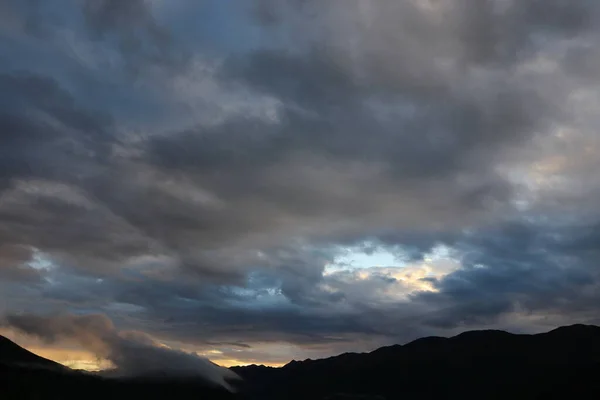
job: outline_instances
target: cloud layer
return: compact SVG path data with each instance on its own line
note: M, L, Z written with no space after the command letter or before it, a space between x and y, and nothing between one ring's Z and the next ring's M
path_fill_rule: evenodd
M51 315L58 313L104 314L125 330L141 331L156 338L214 351L223 359L284 361L299 354L312 356L413 338L418 335L489 326L532 331L567 322L598 322L596 240L600 224L597 122L598 21L600 6L591 1L525 0L463 1L254 0L242 3L175 1L62 0L55 8L43 2L0 2L0 312ZM279 353L282 342L294 349Z

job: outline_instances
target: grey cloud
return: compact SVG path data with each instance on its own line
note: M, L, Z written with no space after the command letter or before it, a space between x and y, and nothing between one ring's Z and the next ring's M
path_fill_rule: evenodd
M523 221L536 217L538 202L522 213L512 203L525 189L506 177L501 168L533 161L538 141L548 140L560 127L578 125L577 114L564 104L593 77L595 42L581 43L595 37L598 8L595 2L546 0L471 3L464 1L436 2L438 8L419 8L426 2L277 2L276 13L262 7L261 43L249 37L236 51L225 49L207 72L192 70L175 37L146 1L81 1L88 28L98 35L92 43L80 30L71 32L89 47L106 46L136 68L147 68L132 81L117 62L114 81L80 64L80 73L54 79L20 71L0 75L0 240L13 248L36 248L55 269L38 273L20 266L31 254L16 255L0 252L2 280L31 282L31 299L54 301L69 309L104 310L115 318L125 312L114 304L129 305L141 319L133 322L169 336L215 342L253 339L325 342L330 337L358 335L401 335L401 330L416 332L490 323L518 309L583 313L592 309L597 273L594 266L596 228L537 226ZM324 276L325 265L336 256L335 246L367 243L403 253L409 261L418 261L440 242L462 254L463 268L433 282L438 292L417 294L405 302L385 304L371 294L394 283L386 275L348 284ZM195 118L180 118L182 105L205 95L204 90L217 94L211 100L227 111L215 119L209 106L192 107ZM34 44L45 45L41 38L29 38L15 65L36 65L34 70L56 71L37 59ZM173 100L185 73L207 84L189 88L182 100ZM258 118L236 102L245 97L248 104L273 99ZM575 192L595 215L595 193ZM200 47L192 58L209 58ZM505 224L503 218L515 218L516 224ZM217 96L223 91L235 96Z
M2 33L21 33L41 38L49 33L50 21L54 20L53 16L44 15L43 8L44 4L38 0L26 0L22 1L16 0L4 0L0 5L0 9L2 12Z
M33 252L31 249L24 246L1 245L0 248L0 276L2 280L18 282L27 282L31 283L39 280L42 274L34 268L27 264L32 258Z
M324 220L330 221L328 229L340 234L347 230L374 229L381 223L412 225L462 223L472 215L485 213L494 202L505 202L512 188L492 171L505 146L521 144L548 114L537 115L528 109L538 109L534 98L506 76L484 83L482 93L460 94L444 86L430 95L417 88L402 92L362 86L338 64L332 64L326 53L316 48L302 57L261 51L239 62L232 58L223 75L272 94L286 103L280 123L270 124L236 119L211 128L199 127L182 132L168 132L142 143L142 158L106 156L106 146L124 145L111 138L109 127L83 126L77 121L69 121L78 130L103 132L97 142L88 144L78 137L75 142L90 152L101 152L95 158L78 159L66 156L64 168L49 177L69 183L83 190L83 195L105 211L92 218L107 221L99 226L86 220L81 226L97 241L92 232L125 231L116 237L130 237L132 243L110 251L117 241L107 240L107 247L87 250L85 245L80 247L91 259L110 252L117 257L129 250L133 256L147 249L172 256L185 270L196 270L219 279L232 279L244 274L244 266L226 256L235 250L242 237L264 235L258 248L271 247L272 237L293 235L299 224L309 235L320 230ZM102 2L96 16L100 27L116 29L114 18L150 18L145 14L126 13L117 17L116 3ZM47 164L23 162L23 169L37 167L30 175L44 176L61 164L55 153ZM416 110L405 114L391 110L390 118L382 119L375 115L389 101ZM90 172L78 180L71 175L87 164ZM72 111L66 107L45 111L61 115ZM176 196L177 183L188 196ZM202 192L208 200L202 203L194 191ZM38 146L21 145L28 153ZM56 216L77 209L50 212ZM458 77L469 82L470 75ZM163 179L175 185L162 185Z
M106 34L114 33L116 31L120 33L135 29L139 27L143 27L152 33L157 35L159 30L150 12L148 3L143 0L135 0L127 2L122 2L111 0L103 0L101 1L86 1L83 8L87 19L91 27L99 33Z
M592 309L595 300L593 289L598 275L591 268L592 255L582 261L580 248L569 248L580 238L557 242L551 239L556 235L538 227L511 225L503 229L490 232L481 231L456 239L456 248L464 251L464 268L434 282L440 292L414 294L410 302L383 302L374 295L392 283L389 279L380 279L377 274L370 280L339 285L335 280L317 280L340 290L346 298L330 299L327 292L320 293L315 282L291 296L296 304L285 301L285 292L269 292L260 288L272 288L282 284L278 274L282 268L273 269L273 277L249 281L243 292L231 291L209 285L202 287L191 284L145 280L123 281L110 280L100 285L90 280L88 287L81 287L91 300L97 284L105 291L99 298L98 307L108 298L140 306L133 314L150 323L143 325L147 331L184 341L200 343L228 338L232 340L289 341L300 344L330 342L329 337L348 337L352 335L371 335L404 338L411 337L410 332L431 333L433 329L451 329L459 327L493 326L501 316L519 311L528 313L561 312L582 316ZM261 296L280 298L278 302L261 303ZM567 264L557 263L565 256L576 257ZM68 285L54 293L72 291ZM585 250L595 251L591 240Z
M0 202L0 214L2 218L0 234L4 242L18 246L35 247L51 252L67 252L79 247L82 253L87 246L87 256L113 254L128 241L110 239L115 233L110 231L110 217L104 212L98 212L77 186L80 182L92 179L101 173L111 156L111 148L116 139L110 131L111 118L78 107L74 99L53 80L25 74L4 75L0 79L3 109L0 122L4 133L0 139L1 186L3 190ZM114 244L110 250L99 250L110 241ZM98 246L95 251L90 246Z
M131 279L114 277L100 281L96 279L66 275L58 270L47 274L53 283L43 284L39 295L46 303L63 302L72 310L80 312L104 312L126 327L143 330L159 337L199 344L229 341L253 341L268 342L286 340L299 343L322 342L328 336L339 336L344 333L363 334L378 332L378 327L361 317L362 309L342 311L341 315L334 315L340 299L331 299L327 292L322 292L308 285L297 292L287 293L272 288L284 284L277 277L266 286L251 281L244 287L227 287L176 280L156 280L150 276ZM321 310L328 302L331 306L331 311ZM36 311L34 306L25 311Z
M405 54L427 54L428 50L443 56L454 51L468 64L494 65L500 63L514 63L527 52L535 51L536 41L543 35L570 38L593 27L598 17L598 10L595 4L587 0L565 2L561 0L495 1L479 2L475 5L463 0L455 0L444 2L383 1L375 6L362 4L358 1L334 1L326 4L316 1L267 1L259 1L254 11L271 11L265 21L273 22L275 16L279 16L278 25L287 24L292 34L300 35L302 31L293 29L299 25L303 28L312 26L314 34L340 40L345 37L335 35L335 30L341 30L354 40L349 42L351 46L359 47L358 52L365 51L377 56L373 60L372 67L391 57L400 57ZM409 46L412 39L420 39L434 45L429 49ZM385 55L383 50L402 49ZM266 12L258 12L258 22ZM410 40L404 41L400 33L404 33ZM386 65L381 71L393 72ZM404 65L410 65L411 60L402 60ZM300 37L294 36L295 40L302 42ZM395 75L404 73L396 70ZM309 32L308 37L313 38Z
M567 313L573 316L579 315L583 317L590 311L590 305L596 297L594 291L600 281L600 272L595 265L594 259L599 250L593 238L598 233L595 225L580 228L570 227L557 228L538 224L518 222L512 223L487 231L479 231L457 241L457 248L463 253L462 262L464 267L437 281L436 286L439 292L416 294L415 300L437 305L441 309L426 322L435 325L454 326L458 324L473 325L496 320L499 316L513 312L536 313Z
M206 342L207 345L222 346L227 346L235 348L250 349L252 348L252 346L248 344L239 342L211 342L210 341Z
M74 176L73 165L77 165L81 174L85 174L87 169L98 162L106 159L109 149L107 145L112 140L110 132L106 129L110 124L110 118L77 107L75 100L52 79L26 74L3 74L0 78L0 87L2 91L2 128L5 133L2 136L2 164L3 178L39 176L62 178Z
M84 18L94 37L99 38L108 38L115 37L129 68L133 68L133 72L139 72L142 67L151 66L173 67L177 61L178 52L169 32L165 27L160 25L154 17L151 4L144 0L136 0L123 2L115 0L105 0L95 1L86 0L83 4L83 12Z
M535 52L536 42L540 37L545 35L563 38L571 38L582 32L594 27L598 17L598 9L587 0L577 1L567 3L560 0L543 1L537 0L520 2L516 1L502 2L481 2L472 7L465 1L456 2L462 5L458 10L463 13L465 23L461 25L460 37L464 40L467 57L471 62L480 63L514 62L525 53Z

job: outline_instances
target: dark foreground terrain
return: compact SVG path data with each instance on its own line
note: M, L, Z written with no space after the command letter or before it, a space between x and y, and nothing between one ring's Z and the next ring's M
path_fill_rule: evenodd
M584 399L600 399L600 327L575 325L536 335L517 335L499 331L472 331L450 338L431 337L419 339L411 343L381 348L370 353L349 353L321 360L294 361L281 368L254 366L232 368L245 379L238 385L238 394L232 394L199 380L121 380L107 379L69 370L50 361L42 359L6 340L0 340L0 399L58 399L91 398L192 399L376 399L557 399L567 398Z

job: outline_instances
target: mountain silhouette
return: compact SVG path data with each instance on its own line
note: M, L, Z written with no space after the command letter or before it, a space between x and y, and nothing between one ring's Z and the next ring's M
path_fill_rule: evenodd
M127 398L162 399L247 399L251 400L350 399L361 400L425 399L531 399L600 398L600 327L585 325L573 325L534 335L514 334L496 330L470 331L450 338L436 337L424 337L406 344L383 347L369 353L345 353L338 356L315 360L293 361L280 368L253 365L231 368L244 379L236 384L237 394L209 385L201 379L162 379L149 377L134 379L110 379L97 375L74 371L33 354L7 339L0 337L0 386L2 399L72 399L85 397L123 399Z
M595 326L574 325L535 335L512 334L504 331L470 331L451 338L433 337L422 338L404 345L395 345L381 348L369 353L347 353L334 357L318 360L293 361L281 368L271 368L259 366L233 367L234 371L244 378L245 392L254 399L299 399L350 398L397 399L446 399L450 398L497 399L511 398L550 399L593 394L595 399L600 397L600 328Z
M0 363L5 365L32 368L46 368L64 372L69 369L60 364L37 355L21 347L7 338L0 336Z

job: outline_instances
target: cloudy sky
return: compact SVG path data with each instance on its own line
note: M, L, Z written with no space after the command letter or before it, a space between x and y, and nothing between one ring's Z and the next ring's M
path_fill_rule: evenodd
M600 100L600 2L592 0L35 0L0 0L0 317L1 332L41 354L76 367L131 366L127 353L131 344L179 355L197 353L223 365L258 363L277 365L296 359L323 357L346 351L364 351L426 335L450 335L470 329L495 327L518 332L536 332L571 323L600 323L600 117L597 111Z

